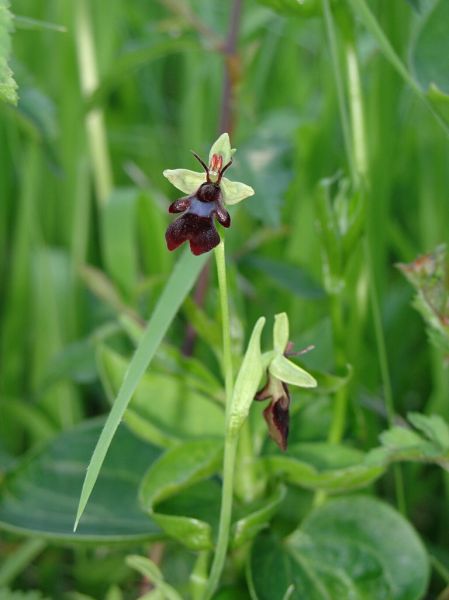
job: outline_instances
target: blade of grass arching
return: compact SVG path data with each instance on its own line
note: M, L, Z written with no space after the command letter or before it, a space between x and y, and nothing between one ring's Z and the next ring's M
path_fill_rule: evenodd
M377 41L380 49L386 58L392 65L403 79L409 86L435 117L448 136L449 134L449 127L433 107L427 97L396 52L373 13L372 13L365 0L349 0L349 3L353 9L354 13L359 17L367 29Z
M141 378L145 372L167 331L181 304L195 282L198 275L208 258L207 254L197 257L192 256L187 249L177 263L163 291L132 359L110 413L107 419L92 456L82 488L74 527L75 531L95 484L110 444L124 414L130 400Z

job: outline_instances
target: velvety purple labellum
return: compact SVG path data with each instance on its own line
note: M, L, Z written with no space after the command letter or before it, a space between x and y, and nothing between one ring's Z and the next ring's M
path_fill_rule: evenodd
M255 399L259 401L271 398L271 402L265 409L263 414L268 426L268 431L270 436L283 452L287 449L289 429L289 416L290 396L287 384L270 375L264 388L256 394Z
M217 181L210 181L209 169L201 159L195 154L205 169L207 178L206 182L202 184L194 194L174 201L169 208L169 213L185 213L168 226L166 233L167 248L172 251L188 240L192 253L198 255L210 251L220 243L220 237L216 229L214 219L218 220L223 227L229 227L231 223L230 215L222 204L222 193L220 187L221 176L231 163L218 171ZM222 163L215 160L215 166Z

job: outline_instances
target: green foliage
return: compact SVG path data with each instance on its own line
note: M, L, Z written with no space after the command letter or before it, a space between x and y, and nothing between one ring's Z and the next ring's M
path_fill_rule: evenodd
M397 265L416 291L416 295L414 301L414 305L424 319L428 329L429 337L445 354L449 356L449 263L445 246L439 246L433 253L419 257L412 263Z
M16 105L18 100L17 89L17 85L14 79L13 73L8 63L11 47L10 36L13 26L13 18L9 8L9 0L1 0L0 3L0 100Z
M368 455L366 460L367 464L387 464L394 461L416 461L436 464L449 471L449 425L440 415L427 416L419 413L410 413L406 416L415 430L397 426L391 428L381 434L380 439L382 446L371 451Z
M336 598L390 598L394 600L418 600L423 597L429 577L429 566L425 550L417 535L404 518L390 507L375 499L361 496L334 500L312 511L299 529L282 542L271 534L260 536L253 546L249 576L254 598L261 600Z
M74 429L63 433L42 450L8 473L2 489L0 500L0 524L9 530L44 537L61 542L124 543L155 539L161 535L159 529L140 509L137 502L137 490L139 482L150 463L159 456L158 449L140 441L123 428L119 429L105 461L105 467L99 479L91 503L87 509L85 522L81 524L77 534L73 534L73 517L79 498L79 491L84 477L86 463L102 428L102 421L87 421Z

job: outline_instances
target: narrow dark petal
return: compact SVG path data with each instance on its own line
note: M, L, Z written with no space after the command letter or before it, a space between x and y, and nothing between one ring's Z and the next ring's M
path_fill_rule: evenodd
M259 391L256 394L254 399L257 401L262 401L267 399L271 397L272 395L271 385L270 378L268 378L266 385Z
M191 198L190 196L186 196L174 201L169 207L168 211L170 212L168 213L178 213L183 212L189 208L191 203Z
M217 204L215 212L217 220L219 221L221 225L227 228L231 225L231 220L230 216L228 212L223 206L219 200Z

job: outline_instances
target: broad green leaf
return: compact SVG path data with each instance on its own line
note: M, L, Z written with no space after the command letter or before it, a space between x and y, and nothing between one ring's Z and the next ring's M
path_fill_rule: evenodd
M285 351L289 340L289 324L288 317L286 313L280 313L275 316L273 332L273 345L275 351L282 355Z
M418 80L424 90L427 90L432 83L445 94L449 94L449 41L447 33L447 24L449 21L449 3L445 0L437 0L431 10L427 12L425 17L412 46L411 53L412 64Z
M260 340L262 331L265 324L265 317L260 317L254 326L250 340L235 382L229 415L229 427L231 430L238 431L246 419L263 375L262 358L260 347Z
M137 256L137 204L139 191L131 188L114 189L102 208L100 217L102 253L107 272L112 280L128 299L132 298L137 284L138 261Z
M211 549L212 545L212 537L210 521L210 511L212 507L212 518L216 518L219 511L220 491L213 482L203 482L220 468L222 453L222 444L214 440L203 439L188 442L179 445L165 452L146 474L142 482L139 494L141 505L164 530L168 534L189 548L195 550ZM198 487L198 482L202 482Z
M408 417L411 423L420 433L404 427L395 426L385 431L380 435L381 447L372 449L366 456L365 463L372 465L386 465L390 462L397 461L405 461L434 463L449 471L449 433L448 426L442 418L436 415L428 416L417 413L410 413Z
M259 600L284 600L287 589L291 588L289 600L330 600L335 598L353 600L421 600L426 592L429 576L428 558L424 546L410 524L398 513L385 503L370 497L358 496L332 500L312 512L297 531L282 543L273 536L261 535L253 546L250 564L250 585L254 592L253 597Z
M317 383L313 376L303 369L286 358L282 355L277 355L270 364L269 370L272 375L285 383L301 387L311 388L317 386Z
M319 471L343 468L359 465L363 462L365 456L363 452L355 448L340 444L333 444L325 442L302 442L294 444L290 444L288 452L290 456L307 463L311 465Z
M168 447L180 441L199 436L222 438L224 427L224 409L203 395L189 389L187 383L173 376L151 371L143 374L124 416L124 420L135 434L157 445ZM129 366L129 361L106 346L102 346L98 349L97 356L102 383L112 401L117 392Z
M61 434L40 452L25 460L7 476L0 490L0 527L23 534L36 535L59 542L90 541L96 543L108 542L134 543L140 540L151 540L161 536L160 530L139 507L137 497L139 483L148 467L159 455L159 450L137 439L123 427L119 429L112 445L103 470L78 533L73 534L73 515L77 505L80 487L85 473L85 465L102 428L102 421L95 419Z
M403 427L395 426L381 434L380 437L382 444L387 447L393 449L399 449L405 447L417 447L423 442L422 437L409 429Z
M140 381L151 361L167 330L185 297L193 285L207 258L207 254L197 257L192 256L187 249L177 263L164 289L156 307L150 319L137 349L131 361L113 406L104 426L88 467L86 477L83 484L75 522L75 530L83 513L93 489L110 444L127 408L128 404Z
M289 455L268 455L263 457L263 461L266 467L268 474L274 477L278 476L281 480L293 485L313 490L322 490L328 493L341 493L355 489L359 489L369 485L384 473L386 467L376 464L372 465L361 463L341 468L333 468L318 469L312 464L291 456L289 450Z
M140 488L140 501L145 510L151 510L153 505L208 477L217 471L221 463L222 445L216 440L202 439L186 442L166 451L151 467L145 475Z
M168 600L182 600L181 596L176 591L173 587L166 583L160 570L154 562L147 558L135 555L132 555L125 558L128 565L143 575L154 584L156 588L162 592L165 599Z
M14 79L12 71L8 64L11 47L10 35L13 28L13 18L9 8L9 0L0 0L0 100L16 105L18 101L17 89L17 85Z
M304 17L319 16L321 13L321 5L319 0L258 0L258 2L271 8L282 15L293 17Z
M194 551L207 551L213 548L214 531L218 530L218 517L220 512L221 490L217 480L207 480L195 484L187 489L183 490L181 494L171 497L156 505L154 510L151 514L153 519L165 533L187 548Z

